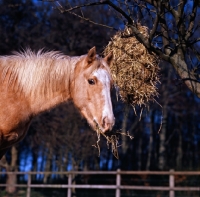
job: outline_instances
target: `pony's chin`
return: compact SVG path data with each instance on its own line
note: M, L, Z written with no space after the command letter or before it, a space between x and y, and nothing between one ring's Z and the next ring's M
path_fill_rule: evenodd
M104 132L104 130L101 125L96 119L97 118L92 117L92 115L89 116L87 112L86 114L86 111L82 110L81 113L85 118L87 121L90 127L95 131L101 130L99 131Z
M92 129L92 130L97 131L101 131L102 133L103 129L100 125L95 119L90 119L92 120L87 120L89 125Z

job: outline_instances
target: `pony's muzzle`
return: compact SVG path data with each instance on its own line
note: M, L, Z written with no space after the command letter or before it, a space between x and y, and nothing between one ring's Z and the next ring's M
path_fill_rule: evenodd
M115 118L114 117L112 118L104 117L102 122L103 132L111 131L115 123Z

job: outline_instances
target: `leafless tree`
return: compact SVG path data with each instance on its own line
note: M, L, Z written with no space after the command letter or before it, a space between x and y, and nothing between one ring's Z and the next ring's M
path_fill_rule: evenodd
M190 90L200 98L200 84L199 77L200 71L199 67L200 55L200 44L199 46L200 39L199 35L200 31L199 23L200 5L198 0L163 0L159 1L155 0L114 0L116 1L106 0L91 1L89 0L77 1L68 1L64 4L59 1L53 1L58 9L63 13L69 13L92 23L105 26L112 28L117 28L105 22L103 25L95 17L97 11L94 11L94 7L107 7L111 18L120 20L132 31L130 36L134 36L151 52L153 52L159 56L161 60L169 62L178 74L181 82L185 83ZM139 23L146 26L149 28L149 38L147 39L140 32L137 27L138 22ZM90 9L92 15L84 15L85 9ZM101 12L98 13L100 16Z

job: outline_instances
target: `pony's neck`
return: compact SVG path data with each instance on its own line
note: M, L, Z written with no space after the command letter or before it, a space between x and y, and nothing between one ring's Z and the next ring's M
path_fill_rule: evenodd
M71 57L67 59L63 59L64 63L64 65L59 65L63 68L59 72L55 72L54 77L50 76L45 76L47 77L49 81L46 85L42 91L36 91L36 94L32 94L30 104L31 109L33 114L37 114L46 110L48 110L70 99L71 99L70 89L70 85L74 78L74 69L76 64L80 59L80 57ZM58 63L55 59L55 64Z
M5 89L7 85L8 92L11 91L17 97L22 100L23 99L27 102L29 106L31 111L30 113L36 114L54 107L57 105L70 99L70 85L74 78L74 72L75 66L78 61L81 61L83 56L76 57L72 57L66 56L57 52L47 52L43 53L42 51L35 53L30 50L28 50L22 53L16 53L15 55L7 56L0 56L0 82Z

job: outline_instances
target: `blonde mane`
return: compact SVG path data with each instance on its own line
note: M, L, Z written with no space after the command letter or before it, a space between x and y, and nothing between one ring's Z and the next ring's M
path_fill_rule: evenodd
M58 91L62 91L69 86L69 80L72 73L73 68L78 60L79 61L81 57L70 57L56 51L45 52L41 50L36 53L29 49L23 52L14 52L14 54L10 56L0 56L0 61L1 83L6 83L7 87L13 87L17 92L22 93L26 96L30 95L35 97L40 96L49 96Z

